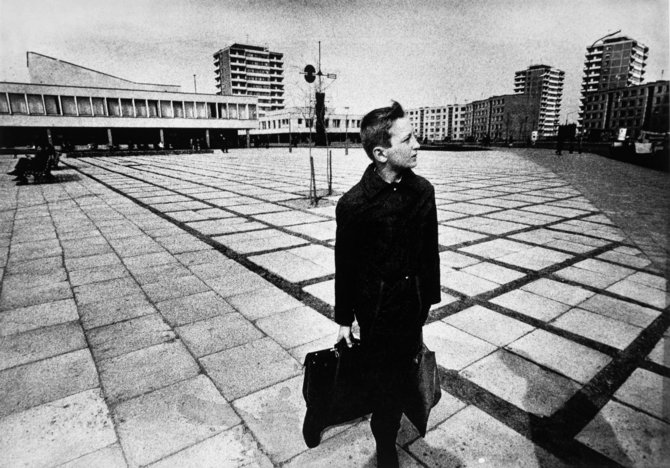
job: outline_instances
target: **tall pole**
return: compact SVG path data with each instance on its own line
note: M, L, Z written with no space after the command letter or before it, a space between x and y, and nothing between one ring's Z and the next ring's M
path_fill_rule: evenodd
M349 107L345 107L345 155L348 155L348 113Z
M288 113L289 121L289 142L288 140L289 148L289 153L292 153L292 144L291 125L291 116L290 109Z
M197 93L197 89L196 74L193 74L194 89L194 93Z

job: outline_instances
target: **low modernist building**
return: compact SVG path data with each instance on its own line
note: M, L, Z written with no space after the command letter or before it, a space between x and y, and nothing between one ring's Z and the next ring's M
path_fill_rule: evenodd
M458 141L464 139L465 115L465 106L458 104L449 104L451 105L422 107L406 110L406 114L411 122L417 136L420 140L439 141Z
M269 143L286 144L290 141L295 144L315 141L315 117L313 108L303 107L292 107L281 110L269 112L264 116L259 117L259 128L250 132L252 144L265 144ZM360 129L361 115L335 110L326 110L324 122L328 143L340 143L345 141L360 142Z
M626 135L634 139L644 130L654 132L668 132L669 126L669 89L670 81L664 80L633 86L629 86L592 92L585 95L582 104L582 129L587 137L594 140L615 138L621 128L626 129Z
M539 101L528 94L509 94L490 97L486 99L472 102L465 106L465 122L464 131L467 138L479 141L524 141L530 138L531 132L539 128Z
M257 98L250 96L225 96L210 94L184 93L179 91L179 86L137 83L29 51L27 59L31 83L0 82L0 147L32 145L39 135L46 135L54 144L124 146L171 147L176 148L187 147L195 140L199 140L201 146L219 146L225 137L227 145L238 145L238 131L247 132L258 127L257 112Z

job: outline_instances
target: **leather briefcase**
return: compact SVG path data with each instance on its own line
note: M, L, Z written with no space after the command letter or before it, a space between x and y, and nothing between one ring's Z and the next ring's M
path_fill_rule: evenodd
M412 424L416 427L421 437L425 437L429 415L432 408L437 405L441 397L441 390L438 370L436 362L435 353L422 344L420 351L417 354L412 365L412 371L408 379L404 400L403 411Z
M360 342L353 339L353 345L350 349L343 340L333 348L307 353L304 364L305 370L303 385L303 394L307 407L307 411L303 425L303 435L308 448L319 446L321 434L327 427L339 424L362 417L370 413L372 407L365 382L364 362Z

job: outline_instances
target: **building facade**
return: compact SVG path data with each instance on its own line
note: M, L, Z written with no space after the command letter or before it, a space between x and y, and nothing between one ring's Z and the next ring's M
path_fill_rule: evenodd
M590 93L606 90L641 85L644 79L645 67L649 49L637 41L625 36L621 36L597 41L587 48L581 92L580 126L584 127L583 116L584 108L587 98Z
M669 126L669 81L664 80L640 85L605 89L588 93L584 98L582 105L582 128L587 138L595 140L616 138L620 129L625 128L627 136L634 140L643 130L654 132L668 132Z
M406 110L406 114L410 121L418 138L423 141L460 141L464 139L465 135L465 106L460 104L451 104L449 105L413 108Z
M258 101L258 116L264 116L269 112L284 109L284 77L283 54L271 51L266 47L236 43L218 51L214 55L214 61L216 77L216 85L221 95L244 96L255 96Z
M56 145L96 145L120 147L173 148L188 148L194 138L199 140L202 146L217 147L225 137L228 145L238 145L238 131L244 132L257 127L257 98L250 96L224 96L212 94L182 93L179 86L136 83L28 51L28 65L32 83L0 82L0 146L5 147L32 145L38 137L45 136ZM50 62L57 71L50 74Z
M565 73L561 70L549 66L540 64L531 66L525 70L515 72L514 89L515 94L526 94L529 105L529 111L537 112L537 130L540 137L551 137L557 135L559 123L559 119Z
M493 96L483 100L474 101L464 107L464 131L467 139L478 141L491 141L495 142L524 141L528 139L532 131L537 129L539 124L539 100L528 94L510 94L506 95Z
M264 116L259 117L258 129L250 131L251 144L261 145L266 144L287 144L290 140L293 144L315 142L315 117L313 108L305 107L291 107L284 109L270 112ZM324 121L328 143L355 142L360 142L360 126L362 115L334 110L327 110Z

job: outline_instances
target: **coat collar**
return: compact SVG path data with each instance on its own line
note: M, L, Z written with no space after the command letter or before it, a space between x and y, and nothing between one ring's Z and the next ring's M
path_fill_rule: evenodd
M375 164L371 163L366 169L362 177L361 181L364 193L368 198L372 198L389 186L396 186L410 189L419 192L417 177L411 169L406 170L402 175L400 182L388 183L381 178L375 171Z

